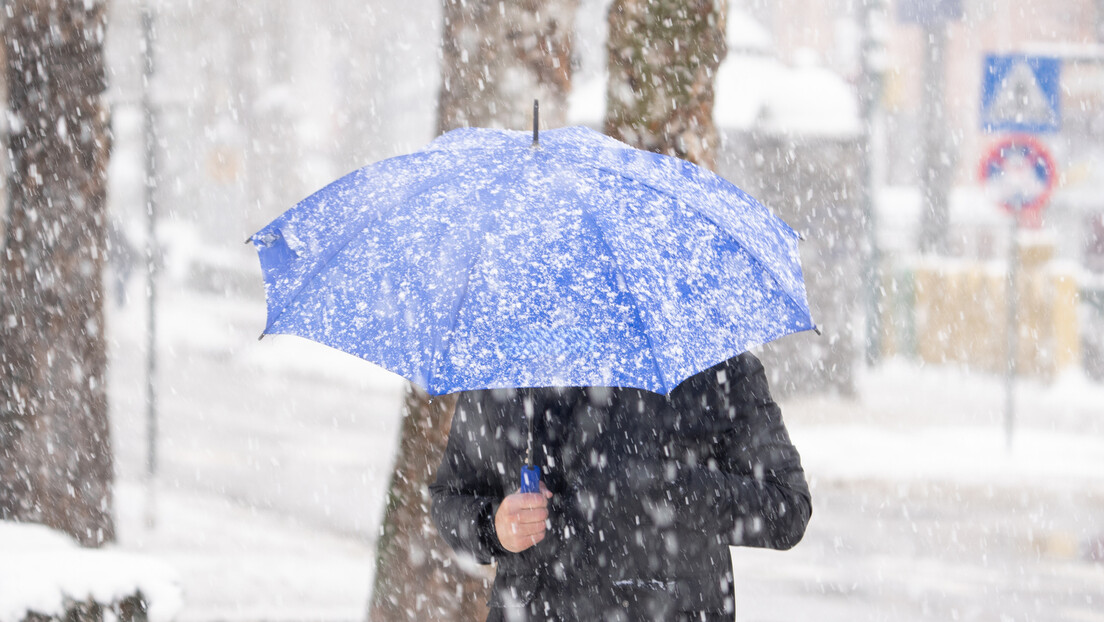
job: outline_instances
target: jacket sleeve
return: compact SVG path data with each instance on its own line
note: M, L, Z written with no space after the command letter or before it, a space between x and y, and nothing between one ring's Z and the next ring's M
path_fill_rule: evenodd
M470 555L483 564L491 563L495 557L505 552L499 543L494 530L494 516L502 497L501 491L494 490L494 477L478 459L477 440L474 435L485 431L486 426L479 425L483 412L477 392L466 392L459 396L451 425L448 442L434 482L430 487L432 499L432 518L441 536L455 551Z
M788 550L801 540L811 515L811 497L798 452L791 442L778 406L771 397L763 365L753 355L746 354L729 361L725 368L725 380L719 383L727 413L718 413L719 428L714 435L714 461L680 469L678 491L684 495L683 503L693 514L689 521L735 545Z

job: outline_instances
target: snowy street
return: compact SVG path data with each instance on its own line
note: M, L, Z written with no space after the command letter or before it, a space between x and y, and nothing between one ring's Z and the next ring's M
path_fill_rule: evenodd
M739 620L1104 620L1104 415L1104 387L1066 376L1049 386L1024 381L1018 392L1018 418L1013 451L1006 451L1002 425L1002 379L948 368L918 368L896 360L860 378L860 400L821 396L783 401L783 411L813 487L815 513L804 541L790 552L735 550ZM374 569L374 545L396 440L401 382L357 359L293 337L256 338L265 316L258 297L226 298L171 285L162 289L159 396L161 433L157 528L143 528L145 449L143 310L138 303L112 310L111 396L120 486L118 504L122 549L149 553L179 570L186 598L181 620L362 620Z

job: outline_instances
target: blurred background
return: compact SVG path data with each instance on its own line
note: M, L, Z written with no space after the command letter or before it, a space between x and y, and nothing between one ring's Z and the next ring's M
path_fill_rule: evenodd
M1104 620L1104 3L1099 0L727 0L726 53L713 78L716 171L756 197L805 235L803 261L813 314L825 334L795 334L760 350L813 488L814 514L805 542L789 553L735 550L737 618L748 620ZM404 381L365 362L292 337L257 338L265 324L264 290L249 235L326 183L368 163L418 149L437 135L443 64L441 0L265 0L112 0L106 7L105 65L112 145L107 180L108 259L104 268L108 409L114 453L115 550L145 555L164 565L181 591L176 620L348 620L365 618L376 569L376 552L402 417ZM603 129L607 117L607 0L580 0L567 19L574 31L569 98L551 117ZM1016 188L985 183L994 166L1028 172ZM1023 144L1050 158L1046 171L1014 159Z

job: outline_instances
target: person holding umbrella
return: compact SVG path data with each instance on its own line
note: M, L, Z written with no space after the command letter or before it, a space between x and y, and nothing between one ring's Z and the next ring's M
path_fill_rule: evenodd
M498 563L488 620L733 620L735 606L729 545L788 549L801 540L811 514L810 495L798 454L789 439L777 404L772 400L762 364L746 352L691 377L667 395L629 388L551 388L464 392L459 397L447 446L433 487L433 518L446 543L482 563ZM543 479L540 493L519 493L517 475L529 439L523 423L532 417L532 460L541 467Z
M533 133L468 127L443 134L422 150L363 167L311 195L251 236L264 276L268 314L263 334L293 334L328 345L390 369L435 395L460 393L450 437L433 491L433 515L446 542L482 562L498 562L490 619L553 620L732 619L734 604L728 545L788 548L801 539L811 512L808 486L759 362L748 350L790 333L813 329L800 264L797 233L754 199L723 178L682 160L642 151L583 127L559 128L538 136L536 120Z

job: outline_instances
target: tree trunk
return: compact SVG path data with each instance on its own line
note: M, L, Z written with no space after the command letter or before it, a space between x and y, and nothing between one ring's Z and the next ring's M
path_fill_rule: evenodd
M544 124L555 127L565 123L571 75L571 54L573 23L578 0L526 0L502 3L497 0L443 0L442 81L438 104L438 132L466 126L493 127L523 130L531 127L532 101L540 98ZM368 619L374 622L401 620L483 620L487 614L486 606L491 576L490 570L459 559L438 535L429 516L430 503L428 486L434 479L447 440L456 396L438 397L431 402L423 391L410 385L407 395L401 438L377 551L377 566Z
M442 43L442 81L438 103L438 134L460 127L494 127L519 130L531 129L533 99L541 100L541 116L549 127L563 126L567 115L567 98L570 91L573 26L578 0L518 0L511 2L492 0L443 0L444 24Z
M431 502L427 485L434 480L448 436L456 400L455 396L436 397L432 401L422 389L407 385L400 442L377 552L377 565L369 621L417 620L471 620L484 618L488 575L474 568L468 573L457 561L434 527L429 514Z
M725 27L728 0L614 0L609 10L607 113L604 132L635 147L685 159L712 169L718 140L713 120L715 73L726 54Z
M79 0L20 0L7 2L4 35L9 108L12 120L8 146L12 160L8 173L9 211L3 251L0 255L0 518L42 523L66 531L84 545L95 546L113 540L112 499L113 468L107 412L102 273L105 250L105 178L109 152L108 112L100 99L106 85L103 50L106 2Z

